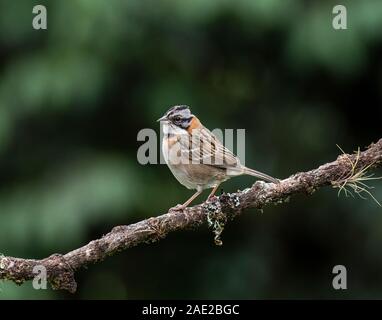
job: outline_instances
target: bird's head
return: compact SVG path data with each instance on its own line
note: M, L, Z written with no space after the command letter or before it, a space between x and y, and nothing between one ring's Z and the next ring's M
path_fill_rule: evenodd
M198 120L191 112L189 107L185 105L176 105L171 108L160 118L156 121L164 122L174 128L178 128L189 131L191 128L195 127L196 123L200 124Z

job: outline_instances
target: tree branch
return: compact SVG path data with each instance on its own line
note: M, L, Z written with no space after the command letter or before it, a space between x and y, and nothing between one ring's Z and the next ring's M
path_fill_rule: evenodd
M34 267L43 265L46 269L48 280L54 289L64 289L74 293L77 286L74 277L75 271L89 264L96 263L118 252L142 243L151 243L164 238L170 232L198 226L206 222L213 227L216 244L221 244L220 235L227 220L233 218L248 208L256 208L260 209L269 204L281 203L286 200L292 195L299 193L311 194L320 187L328 185L337 186L343 185L358 173L363 172L372 167L382 166L382 138L376 143L370 145L365 151L350 155L342 154L335 161L323 165L316 169L306 172L297 173L286 179L282 180L280 184L265 183L261 181L256 182L252 187L232 194L223 194L213 199L209 202L191 207L179 212L171 212L128 225L115 227L106 235L64 255L56 254L41 260L25 259L4 256L0 256L0 279L12 280L19 285L25 281L33 279L36 275L33 271Z

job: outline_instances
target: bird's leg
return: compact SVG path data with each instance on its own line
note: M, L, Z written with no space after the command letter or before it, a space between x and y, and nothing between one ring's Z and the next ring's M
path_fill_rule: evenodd
M170 209L170 211L180 211L184 209L196 198L202 193L202 190L199 190L189 198L186 202L181 205L179 204L176 206Z
M212 196L213 197L217 190L220 184L217 184L212 190L207 199L207 201L211 200Z
M198 191L192 196L182 205L184 208L188 206L193 200L199 196L202 192L200 189L199 191Z

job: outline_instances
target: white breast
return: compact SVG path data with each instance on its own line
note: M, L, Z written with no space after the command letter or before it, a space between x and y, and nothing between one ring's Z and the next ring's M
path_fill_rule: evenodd
M177 139L187 134L186 130L183 129L173 125L164 122L163 127L163 131L162 150L163 156L165 160L166 164L171 165L171 155L170 157L171 150L174 146L175 142L176 144ZM180 147L176 146L172 151L173 152Z
M190 189L196 189L197 185L192 181L187 173L186 166L179 162L179 158L175 159L175 154L180 149L180 145L177 141L178 138L187 133L185 130L177 127L165 124L163 126L163 131L164 135L162 143L162 151L164 159L169 168L175 177L181 184Z

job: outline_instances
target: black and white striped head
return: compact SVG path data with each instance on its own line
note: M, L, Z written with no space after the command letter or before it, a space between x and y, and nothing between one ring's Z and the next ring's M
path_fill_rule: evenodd
M187 130L190 126L194 116L191 112L188 106L184 105L176 105L178 106L174 106L167 111L164 116L157 120L158 121L164 121L177 127Z

